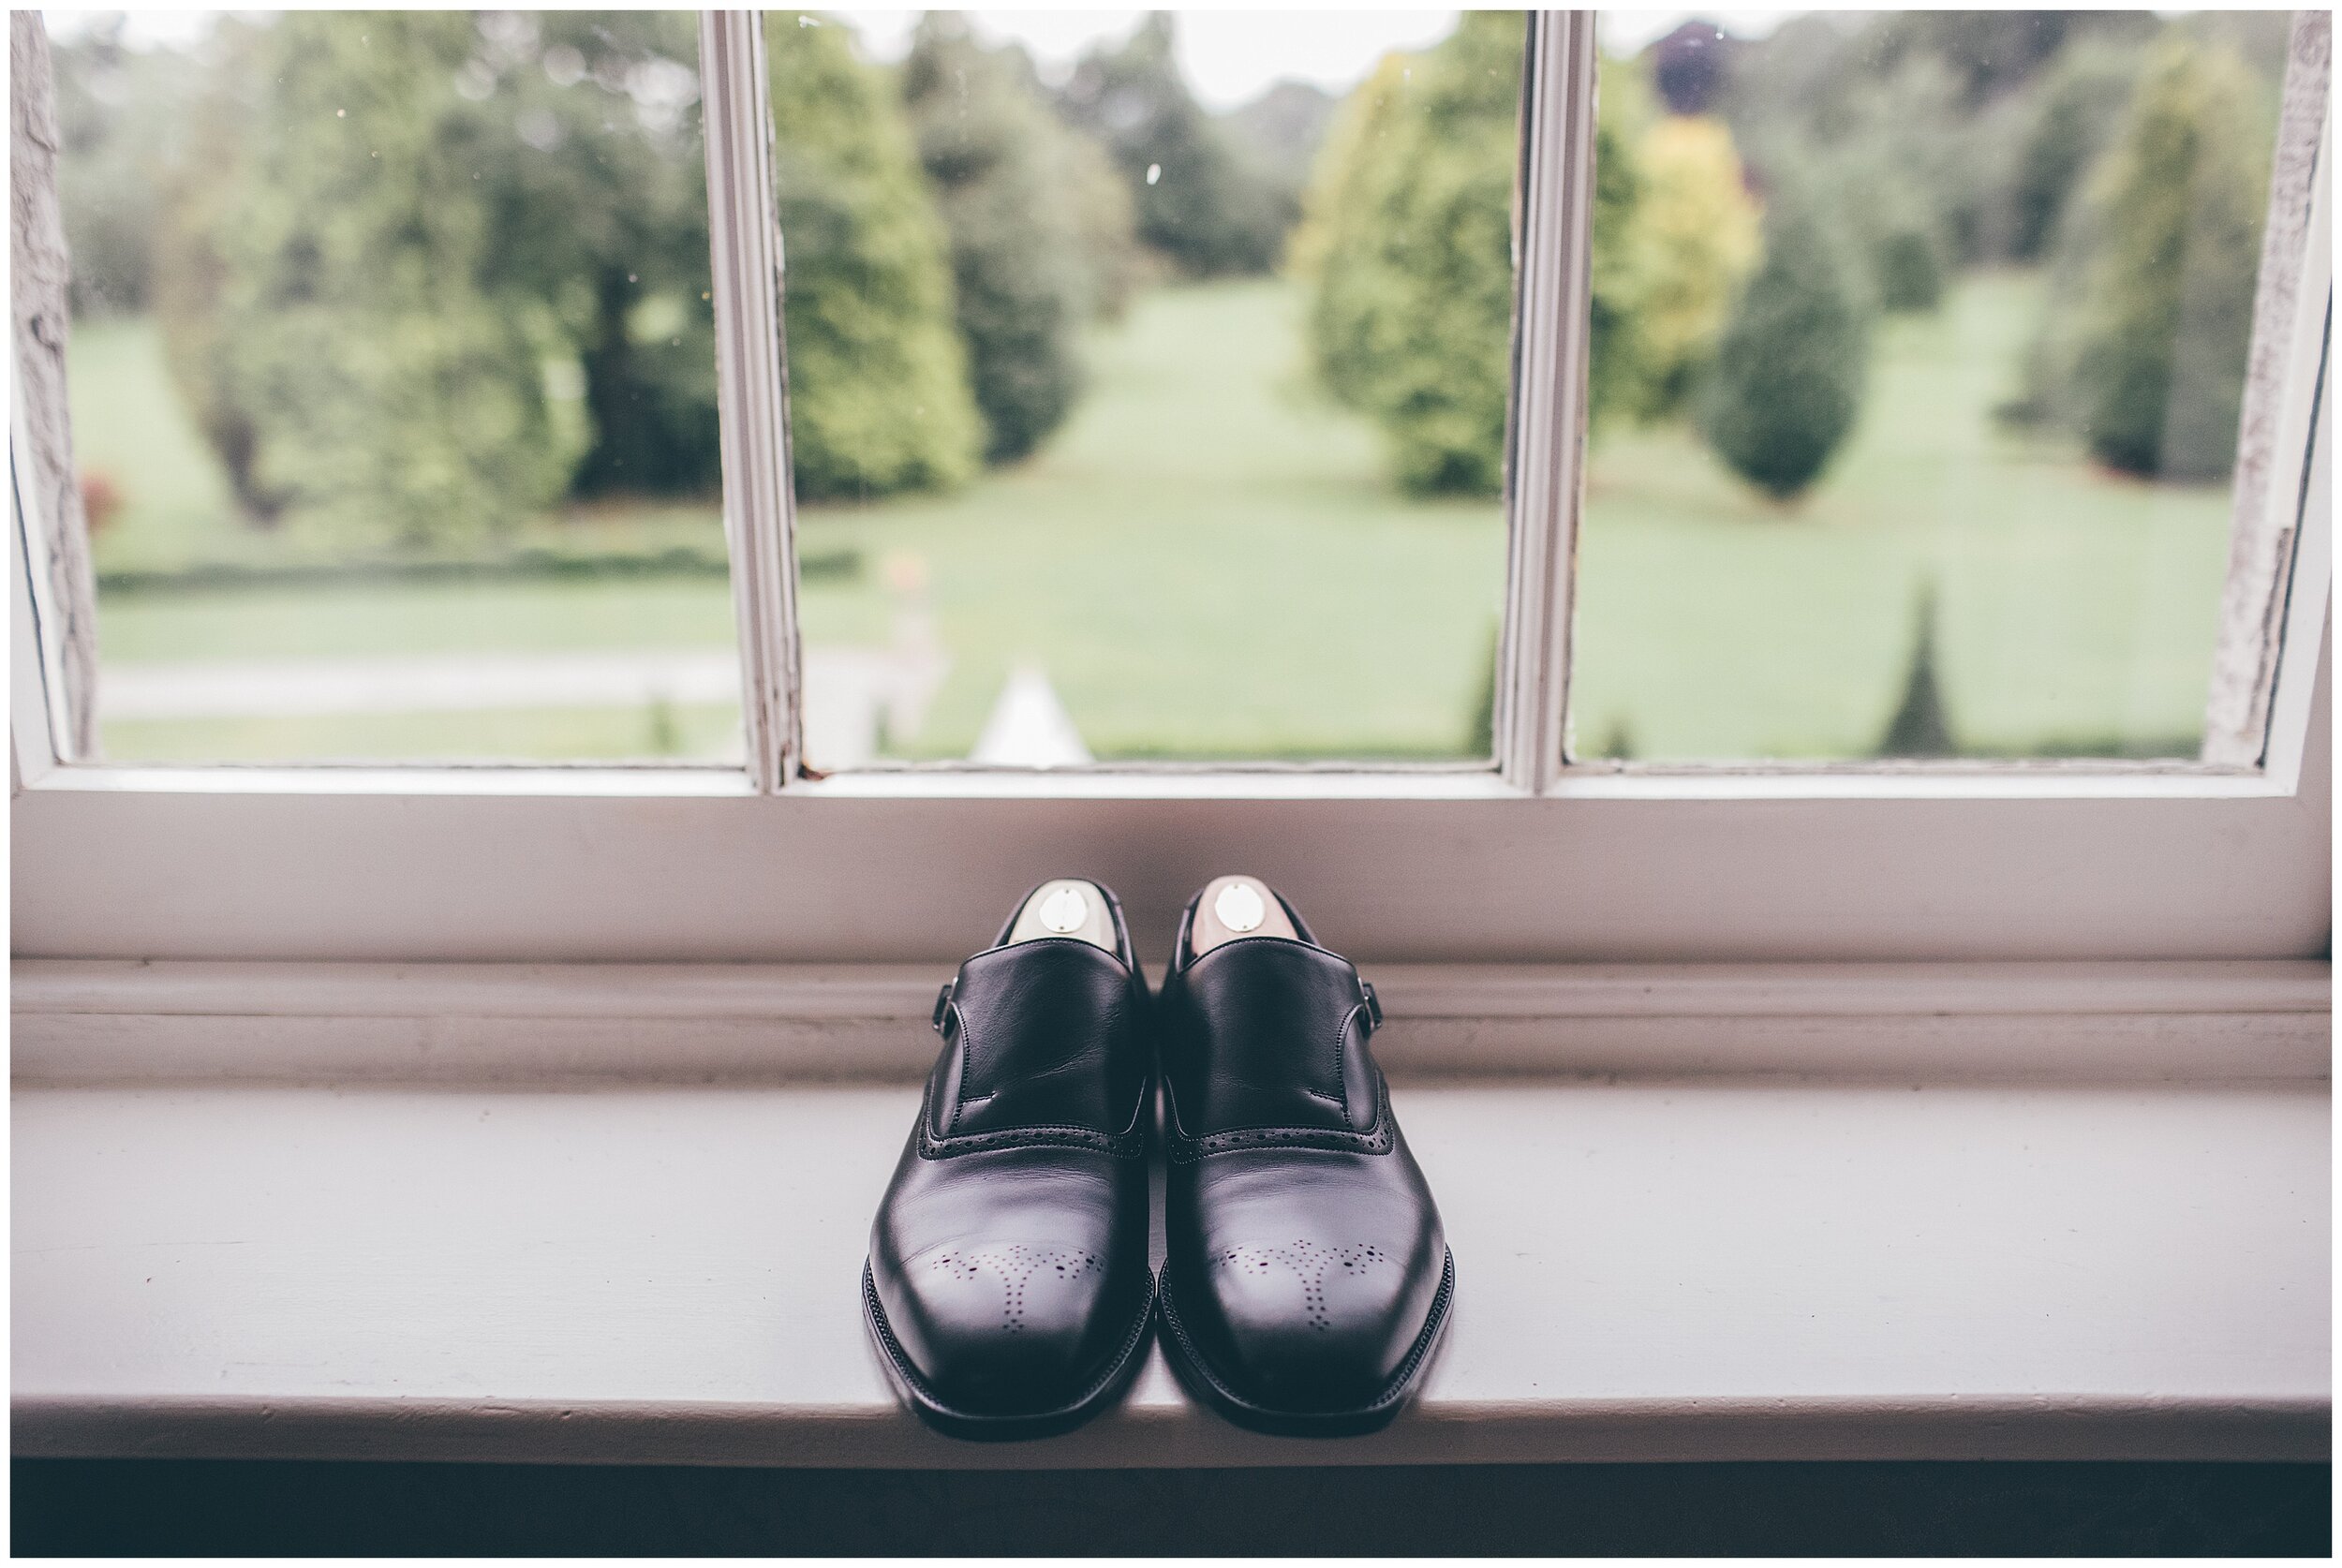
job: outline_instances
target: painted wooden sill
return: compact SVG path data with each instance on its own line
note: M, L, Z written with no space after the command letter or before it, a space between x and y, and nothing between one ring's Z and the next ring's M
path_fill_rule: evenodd
M1594 1076L1806 1076L1838 1081L2290 1082L2326 1077L2331 1039L2332 969L2324 960L1652 964L1367 964L1388 1017L1374 1047L1396 1077L1443 1073ZM290 1082L790 1083L819 1079L918 1081L933 1059L930 1008L955 964L376 963L16 959L10 972L15 1083Z
M1379 1436L1319 1444L1243 1434L1184 1401L1158 1359L1124 1407L1070 1437L1002 1448L938 1439L896 1408L864 1339L854 1292L867 1220L914 1108L903 1085L610 1086L562 1092L498 1087L20 1086L13 1098L13 1435L18 1454L313 1457L994 1468L1673 1458L2324 1458L2329 1447L2329 1091L2318 1079L2236 1086L1544 1080L1410 1083L1397 1103L1442 1202L1460 1271L1454 1330L1417 1408Z

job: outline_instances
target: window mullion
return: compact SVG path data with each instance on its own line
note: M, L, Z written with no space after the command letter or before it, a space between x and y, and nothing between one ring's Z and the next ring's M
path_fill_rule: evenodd
M795 776L801 753L800 658L795 597L794 522L782 313L782 255L772 185L772 135L760 12L707 10L701 15L701 70L709 198L712 291L718 356L723 503L743 674L742 701L750 773L760 791L774 792Z
M1588 362L1590 244L1593 201L1595 77L1593 11L1534 12L1530 18L1523 90L1513 363L1514 384L1507 483L1510 527L1506 607L1495 730L1497 760L1505 779L1527 791L1543 792L1557 781L1564 760L1576 535L1581 495Z

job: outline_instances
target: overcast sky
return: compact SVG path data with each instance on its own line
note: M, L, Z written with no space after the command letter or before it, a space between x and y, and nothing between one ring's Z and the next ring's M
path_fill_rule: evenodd
M1364 78L1386 52L1432 44L1454 28L1454 10L1222 10L1179 11L1175 25L1176 51L1182 72L1201 103L1223 111L1248 100L1280 79L1300 79L1339 94ZM1142 10L1060 9L1045 11L974 10L968 12L979 36L992 41L1015 40L1026 46L1047 80L1060 80L1089 46L1127 37L1146 13ZM893 59L904 50L919 11L853 8L838 11L856 27L876 57Z
M1213 110L1232 109L1282 78L1303 79L1338 95L1361 80L1386 51L1427 47L1453 29L1455 10L1248 10L1215 8L1178 11L1176 37L1179 65L1199 99ZM1016 40L1030 50L1046 78L1059 81L1088 47L1126 37L1144 14L1143 10L1061 7L1048 10L976 10L970 13L980 35L993 41ZM1790 12L1605 9L1601 27L1606 49L1629 52L1696 14L1718 22L1742 37L1767 34ZM825 8L853 26L873 56L888 60L900 56L919 11L834 5ZM135 44L185 44L200 35L212 12L129 11L126 37ZM52 9L47 13L52 30L63 36L85 28L99 12Z

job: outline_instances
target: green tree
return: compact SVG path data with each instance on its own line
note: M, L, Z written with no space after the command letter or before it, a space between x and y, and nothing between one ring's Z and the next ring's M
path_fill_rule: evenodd
M1847 188L1850 211L1861 214L1875 301L1888 313L1921 313L1934 311L1941 302L1950 268L1949 244L1935 208L1891 170L1881 170L1873 181L1853 183Z
M1303 217L1290 246L1292 270L1313 286L1306 332L1313 368L1320 382L1338 401L1359 410L1371 409L1378 367L1391 352L1386 340L1396 318L1380 301L1393 290L1393 270L1382 232L1380 205L1390 178L1401 99L1412 88L1414 56L1393 52L1345 98L1336 112L1305 197Z
M495 296L550 304L577 361L589 444L571 475L571 495L714 493L720 469L704 151L697 123L696 25L688 12L482 12L475 23L479 38L458 79L458 93L477 107L475 185L495 226L494 264L482 283Z
M1313 165L1341 100L1313 84L1288 79L1279 81L1250 100L1218 117L1216 125L1244 168L1272 192L1280 230L1288 234L1300 216L1302 200Z
M1888 312L1930 311L1938 303L1954 260L1979 249L1989 178L1979 156L1978 126L1962 103L1958 76L1933 54L1907 55L1891 74L1865 73L1839 93L1834 112L1822 125L1777 143L1780 161L1818 182L1863 264L1875 303Z
M225 20L191 62L208 84L191 110L162 215L155 294L176 373L247 510L264 521L289 508L311 525L335 520L356 539L440 540L474 536L564 492L707 490L719 469L703 171L695 120L694 35L688 18L649 13L442 13L421 39L410 26L355 14L307 19L294 32ZM435 313L495 312L510 330L481 344L510 350L499 413L459 434L415 422L335 417L344 440L377 449L359 461L321 455L348 477L347 506L321 507L315 480L293 481L262 453L298 442L333 453L315 423L334 410L298 389L315 367L274 362L294 349L275 330L271 294L252 291L271 246L313 247L305 230L270 229L292 200L331 190L333 202L401 235L463 236L460 259L442 245L428 259ZM351 364L379 375L422 340L370 305L355 247L320 256L330 300L308 300L310 342L337 337ZM487 468L528 481L452 514L432 495L430 475ZM430 92L386 103L359 80L378 67L429 76ZM336 128L365 133L360 154L289 133L329 100ZM379 197L412 199L415 183L427 186L435 228L417 230ZM370 180L354 194L338 186L333 158L363 156ZM583 398L546 397L546 373L568 364ZM528 448L494 455L480 443L508 439ZM429 378L423 360L400 374Z
M298 13L274 22L221 22L189 73L200 81L163 200L153 288L175 374L250 514L336 529L350 540L447 541L477 538L570 494L712 491L720 467L694 24L681 13ZM890 82L856 60L838 28L778 28L773 58L782 221L789 237L789 324L798 485L810 497L951 483L971 470L977 426L954 332L943 244Z
M1919 237L1933 238L1936 269L2030 253L2011 246L2029 223L2018 174L2038 99L2068 61L2088 52L2115 52L2162 25L2149 12L1881 12L1808 14L1734 49L1723 109L1742 146L1766 155L1752 159L1762 169L1776 154L1831 178L1854 176L1861 186L1837 193L1886 293L1907 297L1928 262ZM1909 199L1904 211L1879 210L1891 223L1869 224L1882 183Z
M1077 333L1091 294L1077 190L1063 181L1051 141L1075 135L1060 126L1005 52L984 49L956 13L930 12L920 22L900 78L922 163L950 238L956 319L966 350L976 405L986 423L986 461L1009 463L1029 453L1065 419L1082 386Z
M1412 490L1493 493L1503 482L1513 282L1509 218L1517 144L1519 20L1501 13L1474 13L1429 56L1390 55L1346 100L1326 141L1293 247L1294 269L1314 284L1307 333L1316 377L1341 402L1372 415L1386 429L1401 481ZM1603 59L1599 84L1591 295L1590 417L1597 429L1618 418L1653 419L1680 406L1705 362L1757 246L1757 218L1729 132L1715 119L1658 116L1635 62Z
M202 63L180 62L191 80L175 156L163 175L148 261L148 299L161 328L167 365L183 401L216 456L244 517L259 525L274 525L287 498L262 488L254 468L259 436L253 411L237 399L230 384L230 330L224 305L230 281L222 242L233 207L242 200L252 131L261 114L269 83L262 72L267 30L230 15L216 22Z
M1847 244L1806 186L1793 177L1779 178L1765 215L1765 259L1750 280L1720 341L1703 412L1703 430L1711 445L1741 476L1775 499L1794 498L1813 482L1855 424L1867 379L1870 324L1866 284Z
M1176 63L1172 15L1152 11L1125 43L1085 55L1059 96L1060 112L1106 148L1127 182L1140 238L1187 275L1201 277L1266 273L1277 265L1292 215L1270 183L1238 157L1221 128L1190 94Z
M2261 84L2231 49L2173 34L2149 58L2121 131L2088 181L2083 216L2069 237L2081 255L2068 274L2080 277L2071 393L2073 412L2094 454L2110 467L2186 481L2221 478L2232 466L2246 360L2268 172L2270 132Z
M809 13L779 12L765 17L779 217L787 251L785 306L793 459L798 495L809 498L862 496L957 484L974 472L982 423L969 392L964 353L954 329L948 242L921 178L916 147L891 84L854 55L850 33Z
M1638 155L1640 141L1653 116L1651 96L1638 69L1631 63L1605 59L1598 63L1593 205L1589 287L1589 428L1598 430L1618 411L1649 409L1662 400L1648 320L1651 297L1658 281L1651 265L1657 258L1644 224L1651 179Z
M1110 155L1090 136L1070 131L1045 144L1055 183L1065 190L1079 221L1079 239L1088 276L1088 310L1098 319L1119 320L1149 271L1149 256L1136 236L1133 199Z
M249 490L340 538L424 544L492 534L559 495L577 452L561 442L545 406L543 362L559 348L550 313L511 308L482 287L496 259L484 204L460 197L473 174L468 108L454 86L476 35L463 13L289 13L255 39L266 111L245 116L236 174L203 199L217 276L177 296L216 307L200 325L192 372L210 384L203 398L249 429Z
M1495 494L1503 485L1513 287L1510 203L1517 152L1517 114L1522 26L1518 14L1466 12L1452 37L1420 58L1390 57L1345 103L1320 158L1295 259L1316 282L1307 332L1315 374L1337 398L1370 414L1384 430L1399 482L1411 493Z
M2153 27L2153 20L2140 12L2012 10L1887 12L1871 20L1859 37L1855 56L1874 71L1890 71L1909 59L1923 59L1941 66L1954 77L1962 104L1971 108L2025 86L2077 47L2090 40L2135 37Z
M1760 216L1745 187L1743 170L1727 126L1712 116L1667 115L1641 130L1630 150L1637 181L1623 200L1614 191L1608 208L1598 205L1595 256L1606 268L1595 280L1602 296L1632 310L1631 344L1597 344L1596 403L1649 421L1682 407L1711 356L1742 282L1756 264L1761 245ZM1627 347L1633 350L1624 386L1611 386L1613 357ZM1615 136L1598 143L1597 156L1621 151ZM1604 88L1608 98L1613 81L1606 66ZM1623 222L1624 232L1614 236L1609 226Z
M2049 249L2069 198L2117 126L2133 90L2140 66L2140 50L2127 42L2095 38L2074 44L2061 54L2033 97L2010 181L2009 256L2020 260L2038 259Z

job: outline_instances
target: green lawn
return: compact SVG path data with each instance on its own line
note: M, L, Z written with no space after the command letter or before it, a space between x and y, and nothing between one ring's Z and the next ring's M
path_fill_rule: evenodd
M802 536L808 551L853 545L873 562L898 552L924 558L952 672L913 749L919 755L964 755L1014 661L1043 667L1097 756L1456 756L1468 738L1502 597L1505 528L1496 502L1406 503L1378 483L1371 431L1311 395L1299 362L1297 293L1272 283L1163 291L1142 302L1126 326L1096 342L1093 392L1060 437L1033 461L955 497L808 511ZM875 584L806 593L808 638L877 639L883 590Z
M481 651L539 652L734 645L730 589L721 580L681 579L404 584L215 589L127 594L100 603L101 657L107 661L148 663L197 659L291 659Z
M347 563L354 553L335 541L249 527L237 521L224 475L189 418L168 374L159 333L148 318L110 318L74 325L69 365L77 463L83 473L102 475L121 496L120 510L96 533L94 558L99 572L167 572L200 564L259 565ZM643 554L677 548L721 555L723 525L716 504L638 503L588 508L535 521L510 547L556 546L569 555L602 550ZM443 650L437 628L395 636L388 651ZM300 627L287 627L288 651L306 651ZM108 631L123 617L101 602L101 621ZM176 658L211 658L213 653L190 643ZM126 658L171 657L149 647ZM719 583L708 597L720 603L727 596ZM711 634L728 642L728 624Z
M2193 754L2200 734L2226 559L2230 503L2227 488L2150 486L2095 471L2067 445L2022 441L1996 432L1989 409L2009 396L2038 293L2031 277L1969 278L1935 316L1888 322L1861 422L1839 460L1802 506L1786 513L1764 504L1681 432L1627 432L1606 436L1593 461L1581 558L1575 728L1582 752L1604 752L1623 725L1640 757L1846 757L1873 751L1906 679L1921 582L1932 577L1939 588L1938 667L1955 731L1966 748L1996 752Z
M1158 291L1092 344L1093 388L1069 426L1036 459L954 496L806 511L800 546L808 555L856 551L873 570L804 584L808 641L883 644L891 623L888 582L917 557L952 669L910 754L964 755L1012 664L1039 663L1099 756L1453 757L1471 732L1501 599L1505 529L1495 503L1407 503L1381 485L1371 430L1312 396L1299 368L1295 289L1259 282ZM1583 535L1576 731L1585 753L1625 746L1640 757L1847 756L1871 752L1905 679L1920 583L1940 584L1939 665L1962 741L1983 751L2191 749L2203 702L2226 540L2226 493L2146 487L2099 477L2071 452L1997 436L1988 409L2008 393L2036 295L2029 278L1968 279L1937 318L1888 324L1862 425L1805 506L1785 513L1752 498L1680 430L1607 432L1597 445ZM730 599L718 580L674 578L110 593L101 603L100 642L109 662L730 644ZM77 333L73 363L79 452L126 491L126 506L96 543L103 571L269 558L311 547L255 535L230 521L219 480L168 394L151 327L116 321ZM704 748L721 716L588 713L338 720L304 734L294 721L108 725L116 755L481 754L593 756ZM635 550L712 538L712 509L536 524L531 538Z

